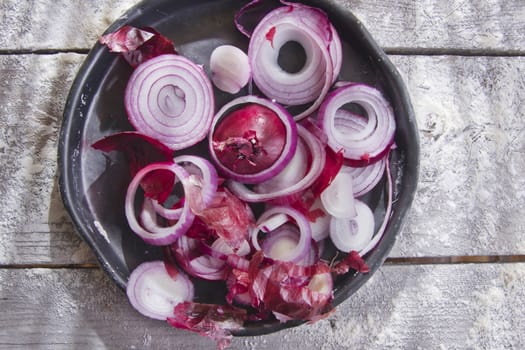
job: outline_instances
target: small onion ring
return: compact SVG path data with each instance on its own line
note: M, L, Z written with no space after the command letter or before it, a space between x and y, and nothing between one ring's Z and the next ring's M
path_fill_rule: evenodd
M209 148L212 159L217 166L220 172L224 174L230 179L244 183L253 184L265 181L273 177L285 167L294 155L297 145L297 129L296 124L292 117L284 108L270 100L251 95L240 97L235 99L225 105L218 111L213 119L209 135ZM254 174L241 174L233 171L222 164L213 148L213 135L217 125L221 121L222 117L228 115L228 113L246 104L257 104L273 111L279 118L285 127L286 133L286 138L284 147L278 159L269 168Z
M353 181L352 181L354 197L360 197L364 195L373 189L379 182L383 177L385 170L385 160L384 158L379 161L364 167L355 167L343 166L340 171L347 172L351 174Z
M325 164L326 155L324 146L322 144L318 139L305 128L298 124L297 127L298 135L309 150L312 160L310 168L306 174L301 180L285 189L278 190L271 193L258 193L251 190L242 183L234 181L228 181L227 184L228 188L237 196L241 199L247 202L264 202L289 196L302 191L312 185L319 176Z
M288 216L288 222L290 222L290 218L297 226L300 234L296 247L288 254L287 261L296 262L301 261L307 255L310 250L312 241L311 230L310 225L307 218L298 211L292 208L283 206L276 206L268 209L260 216L256 224L256 227L250 231L251 240L253 247L257 250L262 250L262 249L258 241L258 235L263 227L267 228L266 222L276 215L280 216L284 214Z
M153 163L141 169L132 180L128 188L125 200L125 212L128 223L132 231L142 238L147 243L153 245L167 245L173 243L187 231L192 224L194 219L194 215L191 211L187 201L185 201L179 220L171 226L167 227L159 227L156 231L151 231L143 227L136 218L134 205L136 193L140 185L140 181L149 173L156 170L167 170L173 172L181 182L186 193L188 186L187 180L189 175L183 168L176 164L170 163Z
M196 204L200 207L207 207L213 199L217 191L218 185L218 175L214 166L207 160L201 157L192 155L182 155L174 158L173 161L183 167L190 175L190 181L192 176L198 176L199 179L198 184L192 184L196 186L198 185L201 189L200 194L199 192L200 202ZM195 167L194 169L191 165Z
M374 233L374 215L370 208L363 202L359 200L355 200L355 206L356 216L352 218L340 218L332 217L330 224L330 238L338 250L348 253L353 250L358 251L366 246L370 241Z
M172 54L164 54L151 59L138 66L131 75L125 91L125 106L129 120L136 130L158 140L174 150L179 150L194 145L206 137L213 117L214 109L214 97L212 85L203 68L183 56Z
M328 144L336 152L343 148L345 158L361 165L367 165L379 160L387 153L394 141L395 120L392 108L379 90L363 84L349 84L335 90L328 95L320 107L318 115L318 121L328 138ZM363 107L368 115L367 125L363 128L360 124L362 118L350 112L344 113L341 107L350 103L354 103Z

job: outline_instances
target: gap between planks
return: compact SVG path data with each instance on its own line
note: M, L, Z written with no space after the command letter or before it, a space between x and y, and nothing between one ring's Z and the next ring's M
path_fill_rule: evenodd
M386 54L390 55L407 56L457 56L472 57L476 56L495 57L525 57L525 51L521 50L478 49L466 48L408 48L400 47L398 48L383 48ZM88 54L91 48L79 48L59 49L45 48L43 49L0 49L0 55L27 55L31 54L38 55L51 55L65 53Z
M395 257L387 258L384 264L392 266L395 265L443 265L466 264L506 263L525 263L525 255L466 255L464 256L414 257ZM32 269L36 268L47 269L100 269L99 265L94 263L76 264L57 264L47 263L45 264L0 264L0 269Z

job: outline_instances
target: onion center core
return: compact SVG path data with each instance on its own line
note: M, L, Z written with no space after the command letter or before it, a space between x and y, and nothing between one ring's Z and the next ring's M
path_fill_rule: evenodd
M306 63L307 58L305 49L299 42L295 41L288 41L282 45L279 51L278 60L277 62L281 69L282 69L288 73L293 74L300 72L304 67Z
M175 85L169 84L162 87L158 93L157 102L160 109L163 113L167 115L172 117L176 117L182 114L186 107L186 97L184 91L179 87Z

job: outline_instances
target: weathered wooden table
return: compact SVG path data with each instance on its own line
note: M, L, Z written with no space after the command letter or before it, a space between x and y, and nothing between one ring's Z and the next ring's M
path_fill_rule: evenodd
M525 3L521 0L331 0L356 13L398 67L409 88L417 116L422 145L420 182L413 209L403 232L386 263L357 294L338 308L338 312L327 320L266 336L234 339L232 349L360 349L383 348L410 349L492 349L525 348L525 98ZM206 349L214 347L213 342L143 317L130 308L125 296L99 268L93 254L77 235L62 205L57 186L57 139L67 92L87 52L107 26L134 4L135 0L30 0L1 0L0 13L0 349Z

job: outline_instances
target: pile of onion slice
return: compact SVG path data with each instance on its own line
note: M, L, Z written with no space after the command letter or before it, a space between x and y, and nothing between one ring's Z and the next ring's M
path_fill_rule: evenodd
M251 32L237 23L243 33L250 37L247 56L237 48L222 46L210 59L212 78L217 89L237 94L252 74L261 96L250 95L233 98L215 112L215 94L210 78L202 67L171 50L164 37L153 30L142 31L127 27L103 41L129 55L144 52L144 59L134 70L125 91L125 106L129 120L136 131L119 133L96 142L93 146L105 152L117 150L125 153L132 179L128 187L124 207L130 229L148 244L164 247L164 261L143 263L132 272L126 289L131 303L142 314L215 339L221 349L228 344L232 331L248 320L297 320L314 321L327 316L332 309L334 276L353 270L357 273L367 273L366 256L382 239L392 212L393 194L389 155L394 148L395 118L389 102L378 89L363 84L337 81L343 60L339 35L324 12L316 8L280 0L281 6L253 0L238 13L236 21L255 6L261 5L268 11ZM193 283L197 278L226 285L226 306L201 304L194 300ZM290 42L298 43L306 53L305 67L294 73L284 70L278 63L282 48ZM377 188L386 176L385 213L381 224L367 203L367 193ZM243 77L236 76L230 62L239 62ZM331 247L343 253L341 257L327 256ZM129 35L142 36L129 42ZM300 111L293 117L291 110Z

